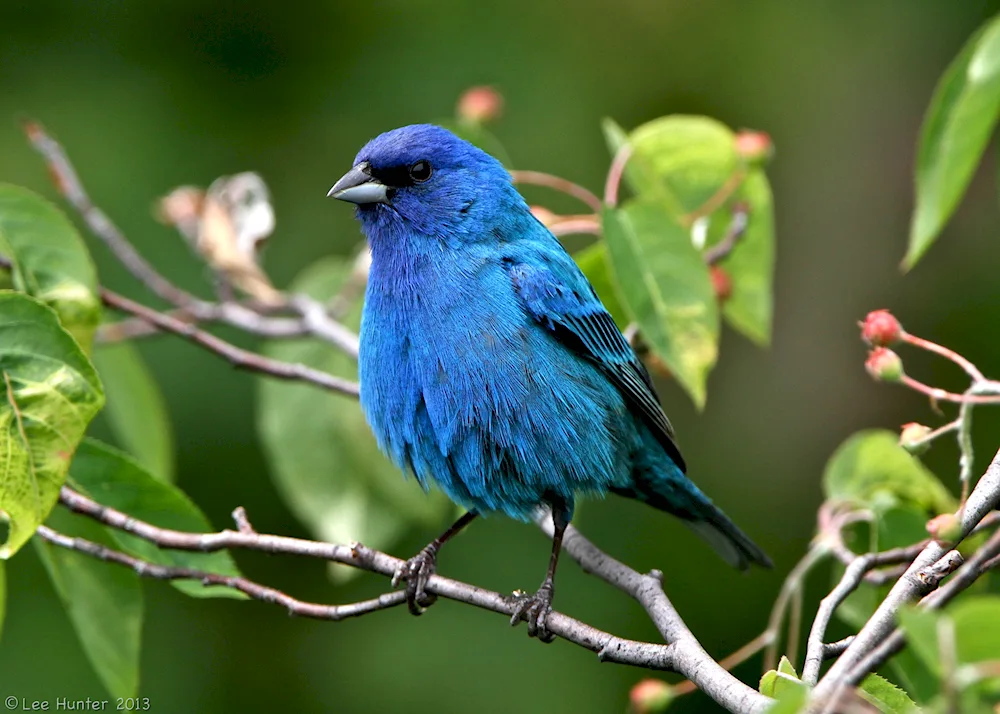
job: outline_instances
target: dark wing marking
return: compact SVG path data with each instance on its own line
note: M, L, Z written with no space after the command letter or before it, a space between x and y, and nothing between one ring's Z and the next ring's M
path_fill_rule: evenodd
M563 344L597 364L646 422L659 442L682 471L686 471L686 465L674 441L674 431L660 404L648 373L584 277L573 263L567 280L560 280L549 268L510 263L508 269L516 290L524 301L530 314L549 329ZM574 290L566 283L579 283L580 289Z

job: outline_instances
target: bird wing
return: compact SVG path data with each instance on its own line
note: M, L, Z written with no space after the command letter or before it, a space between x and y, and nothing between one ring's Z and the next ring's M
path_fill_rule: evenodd
M598 365L605 374L648 425L659 442L682 471L686 471L686 465L674 441L674 431L660 404L649 374L601 302L593 288L571 258L561 248L548 250L521 262L510 261L508 271L516 291L522 299L529 314L550 331L566 347Z

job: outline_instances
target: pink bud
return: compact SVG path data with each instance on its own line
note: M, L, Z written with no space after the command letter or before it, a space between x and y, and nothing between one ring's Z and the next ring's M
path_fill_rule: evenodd
M880 381L895 382L899 381L904 374L902 362L898 355L890 349L883 347L877 347L871 351L865 364L866 369L873 378Z
M863 339L872 346L883 346L893 344L899 340L903 331L899 321L887 310L877 310L869 313L861 325Z
M494 88L487 86L477 86L467 90L461 95L457 107L457 114L459 118L477 123L487 123L500 117L503 107L503 97Z
M928 533L936 540L951 543L958 541L961 537L962 533L961 523L958 517L954 514L949 513L937 516L929 521L926 526Z
M654 714L665 711L675 696L671 687L661 680L653 679L645 679L633 686L629 696L632 714Z
M908 452L913 455L919 455L927 451L931 447L929 442L923 441L932 431L930 427L917 423L909 423L902 426L899 440L899 444Z
M773 153L773 144L769 135L765 132L744 129L737 133L735 139L735 146L736 152L740 157L749 162L759 163L770 159Z

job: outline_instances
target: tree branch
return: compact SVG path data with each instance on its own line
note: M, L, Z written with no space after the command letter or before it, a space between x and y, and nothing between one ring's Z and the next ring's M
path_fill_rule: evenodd
M282 362L240 348L171 315L158 312L102 287L100 294L103 303L109 307L137 316L162 330L176 334L224 358L236 367L265 374L278 379L309 382L328 390L357 397L359 393L358 384L312 368L302 364Z
M848 647L818 683L814 692L814 702L836 701L840 692L854 680L858 673L860 663L893 632L896 614L902 606L914 602L935 588L943 575L934 568L1000 503L1000 452L999 450L958 514L961 525L961 537L952 545L933 540L925 546Z
M186 310L198 321L217 320L255 334L269 335L273 330L288 329L288 324L275 325L255 311L239 303L228 301L218 304L205 301L179 288L161 274L146 260L100 208L93 204L68 157L59 143L47 133L39 123L30 121L24 124L24 131L32 144L46 162L58 190L82 218L92 233L100 239L133 276L158 296L175 306ZM289 296L289 307L298 313L304 333L326 340L351 356L358 357L358 338L353 332L334 320L320 303L304 295Z
M761 713L772 701L739 681L708 656L664 595L658 573L642 575L599 550L576 530L568 528L563 546L587 573L592 573L639 601L669 644L649 643L621 638L554 611L547 620L547 628L558 637L596 653L602 661L683 673L730 712ZM160 528L105 506L64 486L60 493L60 503L71 510L165 548L202 552L237 549L310 557L355 567L391 578L405 561L358 544L347 546L258 533L250 527L241 508L234 513L239 529L208 533L190 533ZM188 578L233 587L259 600L287 605L292 601L284 593L251 583L230 581L224 577L190 570L155 566L99 546L45 531L41 535L59 546L68 547L132 568L144 576L165 579ZM434 574L427 583L427 592L511 617L516 607L513 598ZM327 619L365 614L397 604L395 592L376 599L345 606L303 605L303 613ZM551 522L542 529L551 532Z

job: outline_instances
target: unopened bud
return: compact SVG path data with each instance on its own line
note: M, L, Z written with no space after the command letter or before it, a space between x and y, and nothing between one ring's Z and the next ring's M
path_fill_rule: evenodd
M949 543L957 542L962 537L962 529L960 519L954 514L948 513L939 515L927 522L926 528L931 537L937 540Z
M909 423L902 426L899 441L900 446L913 455L920 455L927 451L930 447L930 443L924 440L932 431L930 427L917 423Z
M655 679L645 679L633 686L630 692L630 711L634 714L654 714L665 711L675 697L671 687L663 681Z
M870 352L865 364L865 368L874 379L889 382L895 382L900 380L904 373L901 359L894 351L884 347L877 347Z
M773 154L773 144L770 137L766 132L750 130L741 130L735 136L735 149L738 156L751 163L763 163L770 159Z
M467 90L461 95L457 107L457 114L459 118L477 123L484 123L492 121L499 117L503 108L503 96L493 88L488 86L477 86Z
M868 344L876 347L889 345L899 341L903 331L899 321L887 310L877 310L869 313L861 324L862 332L862 337Z
M721 303L726 301L731 297L733 289L732 281L728 273L721 267L713 264L709 269L712 286L717 299Z

